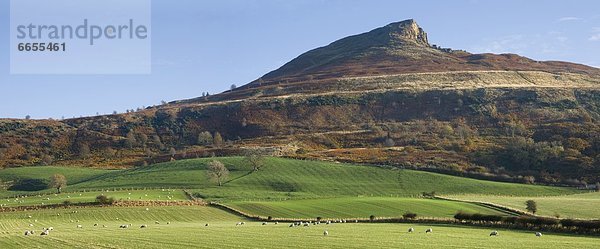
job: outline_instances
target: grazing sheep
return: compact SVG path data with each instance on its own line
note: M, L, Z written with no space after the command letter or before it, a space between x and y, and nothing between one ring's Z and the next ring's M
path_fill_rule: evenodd
M426 231L426 233L432 233L432 228L428 228Z
M296 225L293 223L288 226L290 227L294 227Z
M147 225L144 224L139 227L141 228L147 228Z
M324 236L327 236L329 234L327 230L326 229L323 233Z
M165 223L168 225L171 223L169 222Z
M95 227L99 225L97 224L96 222L93 226Z
M104 225L103 224L103 228L106 228L108 226Z
M144 209L147 211L149 211L149 208Z
M51 231L55 229L52 227L48 227L47 231L48 230Z
M410 233L414 232L415 229L412 227L411 226L408 230L409 234Z
M49 235L49 230L45 230L39 235L44 236L45 236Z
M120 225L120 228L125 229L129 228L129 225Z
M77 225L77 228L83 228L82 225Z
M26 230L24 234L26 236L28 236L32 234L32 232L28 230Z
M208 227L209 225L209 223L207 223L206 222L205 227Z
M263 226L269 224L267 222L263 222L262 224Z
M35 226L33 224L29 224L30 228L31 227Z
M279 222L275 222L275 225L279 224L277 223Z
M534 234L538 237L542 237L542 233L541 232L537 232Z
M157 225L161 223L159 221L155 221L155 225L156 223Z
M311 224L309 223L304 223L304 226L307 227Z
M328 220L326 223L326 225L332 224L330 223L332 222Z
M498 231L492 231L490 234L490 236L498 236L499 235Z
M28 218L32 218L32 216L30 215L28 215Z
M239 222L235 224L237 225L235 226L241 226L242 225L241 222Z
M245 222L241 222L242 225L245 225Z

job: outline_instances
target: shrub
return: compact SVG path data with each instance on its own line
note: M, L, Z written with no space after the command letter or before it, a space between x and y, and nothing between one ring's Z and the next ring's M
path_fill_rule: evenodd
M409 212L407 212L403 214L403 218L406 219L414 219L418 216L417 215L416 213Z
M68 206L72 205L72 202L70 200L67 200L63 201L63 203L64 206Z
M111 205L115 202L114 198L110 197L110 198L106 196L102 195L98 195L96 198L96 202L103 205Z

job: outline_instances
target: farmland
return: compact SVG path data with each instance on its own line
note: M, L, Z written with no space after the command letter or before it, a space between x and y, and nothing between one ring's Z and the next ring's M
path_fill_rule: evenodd
M0 241L0 248L25 248L29 247L64 248L84 247L89 248L130 248L134 245L138 248L236 248L244 247L263 248L279 248L283 245L311 245L311 247L346 248L488 248L530 248L596 248L600 238L545 233L542 238L536 238L532 231L500 230L500 237L489 237L490 229L448 225L400 224L379 224L349 223L290 228L287 223L261 225L261 223L248 221L242 226L234 225L243 219L220 210L208 207L194 206L192 207L150 207L148 211L143 208L82 208L73 213L69 210L52 210L36 211L31 219L27 217L31 212L0 213L1 226ZM49 236L22 236L23 230L32 229L37 231L48 226L55 227ZM117 228L122 224L133 224L127 229ZM434 232L430 234L424 234L425 229L432 227ZM408 227L414 227L417 232L408 234ZM329 232L329 236L323 236L324 229ZM139 228L144 223L148 228ZM31 222L34 226L28 227Z

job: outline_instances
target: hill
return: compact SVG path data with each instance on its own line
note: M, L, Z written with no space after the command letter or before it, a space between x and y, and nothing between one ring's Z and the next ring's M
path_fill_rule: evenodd
M600 69L564 62L541 62L515 55L474 54L430 45L425 31L412 20L387 25L369 32L345 38L304 54L280 68L245 86L219 94L174 102L131 113L63 120L0 120L0 167L13 167L54 164L111 168L128 168L177 159L216 156L240 155L251 149L258 149L269 155L299 158L388 165L403 168L419 169L513 182L537 182L575 186L600 181Z

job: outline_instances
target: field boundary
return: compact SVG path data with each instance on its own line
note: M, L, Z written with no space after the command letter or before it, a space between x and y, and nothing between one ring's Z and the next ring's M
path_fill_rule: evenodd
M533 215L521 210L488 202L473 201L463 200L446 197L439 196L435 196L436 199L444 200L449 201L461 202L465 203L469 203L477 205L495 210L511 215L515 216L524 215L532 216L536 216L538 215ZM538 217L542 217L544 216L540 216Z
M63 204L54 204L44 205L28 206L6 207L0 208L0 212L7 212L30 211L40 210L57 209L82 208L89 207L134 207L157 206L207 206L207 203L201 200L188 200L186 201L116 201L111 205L105 205L95 202L75 203L67 205Z

